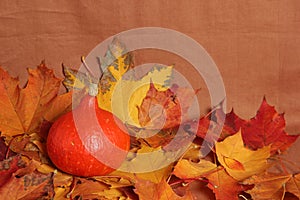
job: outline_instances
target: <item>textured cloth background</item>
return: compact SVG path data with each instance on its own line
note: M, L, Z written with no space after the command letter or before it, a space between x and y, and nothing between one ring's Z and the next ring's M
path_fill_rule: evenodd
M227 104L228 112L233 106L236 113L246 119L254 116L261 102L264 94L270 104L275 105L277 110L285 113L287 124L287 131L291 134L300 133L300 36L300 0L262 0L240 1L230 0L226 1L216 0L160 0L145 1L135 0L120 1L116 0L91 0L45 1L33 0L29 1L13 0L0 0L0 65L16 76L19 76L23 84L27 78L26 67L36 67L44 58L50 68L55 68L57 76L61 76L61 63L77 69L80 65L80 55L86 55L99 43L105 39L119 32L138 27L151 26L165 27L179 31L195 39L206 49L216 63L222 75L227 93ZM175 63L178 70L187 73L191 78L192 71L187 68L184 62L173 56L157 55L150 51L136 56L137 63L152 61L158 61L171 64ZM199 100L203 99L203 109L208 103L209 97L203 81L198 78L192 78L193 86L202 88L199 94ZM205 108L200 112L205 113Z

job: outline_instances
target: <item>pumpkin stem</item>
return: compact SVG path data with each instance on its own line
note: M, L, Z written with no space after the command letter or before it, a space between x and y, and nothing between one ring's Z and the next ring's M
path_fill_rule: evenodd
M98 85L94 83L91 83L89 86L89 90L88 91L89 95L94 97L97 96L98 92Z

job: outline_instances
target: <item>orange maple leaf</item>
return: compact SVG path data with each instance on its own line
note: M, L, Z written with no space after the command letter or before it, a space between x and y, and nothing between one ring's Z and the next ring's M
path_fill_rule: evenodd
M286 184L286 191L291 193L298 197L300 200L300 173L293 175Z
M171 200L169 199L176 200L188 200L193 199L193 197L190 191L186 191L188 192L182 197L177 195L173 190L169 184L164 180L157 184L147 180L138 179L135 185L135 193L139 195L140 200L150 200L148 199L155 200Z
M218 170L213 171L213 172L206 175L205 176L209 181L208 187L214 191L217 200L237 200L239 199L238 195L243 191L245 191L250 189L254 186L248 185L243 185L238 182L227 173L223 167L219 167Z
M28 81L25 87L21 89L19 86L19 82L18 78L12 78L7 72L0 68L0 106L1 110L0 117L0 127L1 135L7 137L7 136L11 137L20 134L39 131L38 130L47 112L61 112L62 107L71 104L72 99L70 94L66 95L65 99L56 104L62 105L55 111L49 109L56 98L57 97L61 81L60 79L55 77L53 71L47 68L43 61L36 69L28 69L29 76ZM56 116L54 113L48 116Z
M192 102L193 98L196 92L187 88L181 88L174 85L169 89L165 91L158 91L155 87L153 83L150 83L150 86L146 96L143 100L142 104L138 109L139 112L138 115L141 126L152 129L165 129L174 127L178 126L182 123Z
M286 191L284 185L291 179L292 175L288 174L289 175L270 173L267 172L259 175L255 175L244 181L243 180L243 184L254 184L254 188L246 192L249 193L253 199L283 199L284 196Z

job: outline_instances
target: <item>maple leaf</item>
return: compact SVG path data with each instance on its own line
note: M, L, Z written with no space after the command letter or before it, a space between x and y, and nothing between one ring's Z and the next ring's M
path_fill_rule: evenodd
M23 162L22 161L20 156L13 156L15 157L11 157L8 159L4 160L0 162L0 177L1 175L0 183L0 187L1 187L7 183L10 178L11 178L13 173L17 171L19 169L25 167L25 163Z
M14 152L10 151L8 147L5 143L5 142L4 138L0 137L0 161L2 161L6 159L6 158L10 158L12 156L17 155Z
M187 88L181 88L175 85L168 89L164 91L158 91L155 87L151 81L150 86L145 98L144 97L142 104L138 108L139 114L138 112L139 121L140 125L149 129L165 129L175 127L180 125L184 120L186 116L188 109L192 102L193 98L196 92Z
M28 69L29 78L25 88L22 90L19 86L19 79L10 77L7 72L0 68L0 106L1 110L0 119L0 125L1 135L5 137L9 137L28 132L38 131L40 125L46 112L48 107L57 96L60 84L60 80L54 76L53 70L51 70L46 67L44 61L35 69Z
M223 167L218 167L218 169L212 172L205 175L209 182L208 186L215 194L217 200L239 200L238 195L242 192L252 188L252 186L244 185L243 185L238 182L227 173Z
M100 182L96 181L89 180L81 178L77 178L76 180L76 184L73 190L70 194L71 197L72 195L72 198L79 197L83 199L99 199L104 196L99 192L103 192L106 189L108 189L108 186Z
M139 178L135 184L135 191L138 195L140 199L141 200L150 200L148 199L155 200L170 200L168 199L177 200L188 200L193 199L193 198L192 194L188 191L185 196L181 197L176 194L172 189L170 185L164 180L163 180L159 183L154 183L150 181L146 180L139 180Z
M51 184L51 174L44 174L37 172L34 172L27 174L19 178L17 178L14 176L3 186L0 189L0 200L13 199L22 199L27 200L36 199L44 197L49 197L53 196L53 192Z
M172 170L173 163L166 162L167 157L168 159L169 154L164 154L161 147L155 148L150 147L145 145L141 145L141 148L137 150L133 157L130 151L128 154L128 160L124 161L119 169L115 171L110 174L112 176L117 176L124 177L132 182L136 181L136 178L144 180L148 180L154 183L158 183L167 178L170 174ZM129 172L133 170L133 174ZM173 156L175 155L170 154Z
M73 99L77 99L75 96L77 95L72 92L67 92L69 93L65 93L58 96L47 106L47 110L43 116L43 117L46 121L53 122L60 116L69 111L72 109L72 104L75 107L73 100ZM72 100L72 95L74 95L74 97Z
M225 120L226 116L223 109L223 102L220 102L220 104L216 105L208 114L203 117L202 116L198 122L198 127L196 131L197 136L201 138L205 139L206 142L213 143L216 141L218 141L223 127L224 127ZM195 126L194 123L193 126Z
M205 116L200 119L198 125L197 136L205 139L212 142L215 141L221 141L225 139L227 137L233 135L238 132L245 122L245 120L244 120L239 117L234 113L233 108L230 113L225 114L223 110L222 106L213 109L213 110ZM207 133L209 137L205 137L207 136ZM217 132L220 131L220 133Z
M209 161L202 159L197 163L195 163L191 161L184 159L180 159L182 160L179 160L174 169L173 172L174 175L181 179L191 179L198 178L211 171L217 168L217 166L213 163Z
M98 85L99 89L99 92L97 96L99 107L105 110L112 112L111 103L111 98L117 84L121 79L126 72L133 67L132 53L126 51L126 48L124 44L120 42L118 38L114 38L111 44L109 45L105 55L102 59L101 56L99 59L101 63L101 68L103 73Z
M293 175L286 184L286 191L291 193L298 197L300 200L300 175L299 173L294 175Z
M37 168L40 164L39 162L33 160L29 160L27 157L23 157L19 156L12 157L8 159L8 163L5 165L8 169L1 170L1 172L4 177L5 184L0 187L0 200L5 199L21 199L28 200L41 198L46 197L50 198L54 195L53 191L52 178L52 173L47 173L45 174L38 171Z
M274 154L279 151L283 151L287 149L291 144L295 142L299 135L289 135L284 131L285 125L285 120L283 114L278 114L274 107L270 106L267 102L265 98L264 98L260 107L255 117L246 123L244 125L242 129L242 134L245 145L254 150L266 146L271 145L271 154Z
M172 72L172 66L164 67L162 68L155 66L148 71L145 75L138 79L135 78L135 74L133 70L124 77L123 77L114 84L113 88L105 93L105 95L101 96L100 91L97 97L98 101L99 107L103 109L113 113L124 122L137 127L141 127L140 124L138 114L139 116L139 108L148 91L150 86L151 80L155 86L159 91L163 91L167 89L165 85L163 85L165 81L170 79Z
M60 200L63 199L67 200L68 199L67 196L71 191L71 186L74 178L71 175L67 174L58 171L54 173L53 178L53 184L55 195L54 194L54 199Z
M255 174L261 173L263 171L268 167L267 159L269 158L270 154L270 147L268 146L262 148L255 151L246 148L243 142L241 132L239 132L232 136L227 137L223 142L216 142L216 152L218 160L221 164L231 176L237 180L242 180Z
M264 200L275 199L282 200L285 195L286 190L285 189L285 184L291 179L292 175L279 174L269 173L267 172L259 175L255 175L244 181L243 180L243 184L251 184L255 186L252 189L247 191L251 196L254 199Z
M130 180L124 177L120 176L121 177L115 176L102 176L100 177L93 177L93 179L101 182L106 184L110 186L110 188L119 188L132 186L133 184ZM116 172L115 174L117 174Z
M45 150L46 151L44 146L45 144L41 142L42 139L35 133L33 133L28 135L26 134L16 136L12 139L10 140L10 144L9 146L10 150L21 155L28 156L26 157L40 161L41 161L41 154L45 154Z
M153 148L156 148L161 146L163 147L170 143L174 138L177 132L178 132L178 128L176 126L175 128L165 129L161 130L149 129L140 128L133 131L134 135L137 137L137 141L141 142L139 143L144 143L149 146Z
M222 140L223 140L227 137L233 135L239 131L242 128L246 121L242 119L237 115L235 114L233 108L230 112L226 114L224 123L222 131L220 135L219 141Z
M130 133L134 135L137 139L135 140L140 143L138 144L143 144L151 147L154 148L162 147L163 150L168 151L176 151L182 148L184 148L188 146L195 137L194 133L191 129L191 128L190 124L186 123L179 127L175 127L167 129L158 130L154 129L139 128L135 127L136 128L132 129L132 126L127 125L127 128L129 128Z
M84 73L74 69L72 69L63 65L63 73L65 77L63 81L63 85L65 86L68 91L76 90L80 90L85 89L92 83L97 83L97 79L96 81L89 73Z
M129 69L133 67L133 57L131 53L127 51L125 44L120 41L116 36L111 43L109 45L104 57L99 57L100 62L102 71L104 72L103 77L103 79L106 79L106 76L112 76L115 81L120 80L124 73L128 71ZM100 87L105 91L101 90L102 94L111 89L108 87ZM109 69L108 70L106 74L105 69Z

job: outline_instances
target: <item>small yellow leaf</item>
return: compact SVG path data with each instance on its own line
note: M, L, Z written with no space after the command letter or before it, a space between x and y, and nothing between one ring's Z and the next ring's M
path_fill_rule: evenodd
M270 154L270 147L268 146L262 148L255 151L245 148L240 130L239 132L232 136L227 137L224 141L216 143L216 151L217 157L222 166L224 166L227 172L234 178L239 181L249 177L255 174L261 173L263 171L268 167L267 159L269 158Z
M244 171L245 170L243 164L236 160L231 158L225 157L224 158L224 162L228 168L235 170L240 170Z
M121 167L120 166L120 171L115 171L110 174L111 176L115 176L126 177L132 181L132 182L137 178L145 180L148 180L154 183L158 183L161 181L166 179L172 171L173 166L172 162L166 166L164 154L157 153L161 151L161 147L155 148L150 147L145 145L142 145L141 150L140 148L137 152L137 157L132 158L130 161L126 162L125 161ZM135 169L145 169L145 172L141 173L142 172L136 173L135 174ZM136 168L131 169L128 168L132 166ZM125 171L132 170L132 173L127 172ZM152 153L156 155L158 156L151 156ZM147 156L147 153L149 153L149 156ZM138 155L143 155L140 157ZM163 166L165 167L161 167L161 165ZM145 156L143 156L144 153ZM154 168L157 167L157 169ZM128 165L129 162L129 166Z
M200 160L200 162L196 163L190 161L185 159L181 159L176 165L173 172L175 176L182 179L197 178L208 172L217 168L216 164L206 160Z
M87 73L80 72L76 70L63 66L63 71L65 78L63 81L63 85L67 88L68 91L74 90L72 89L80 90L84 88L89 86L90 83L92 83L92 77Z
M60 187L56 187L54 188L55 196L54 194L53 200L69 200L69 198L67 198L67 194L69 193L69 188Z

